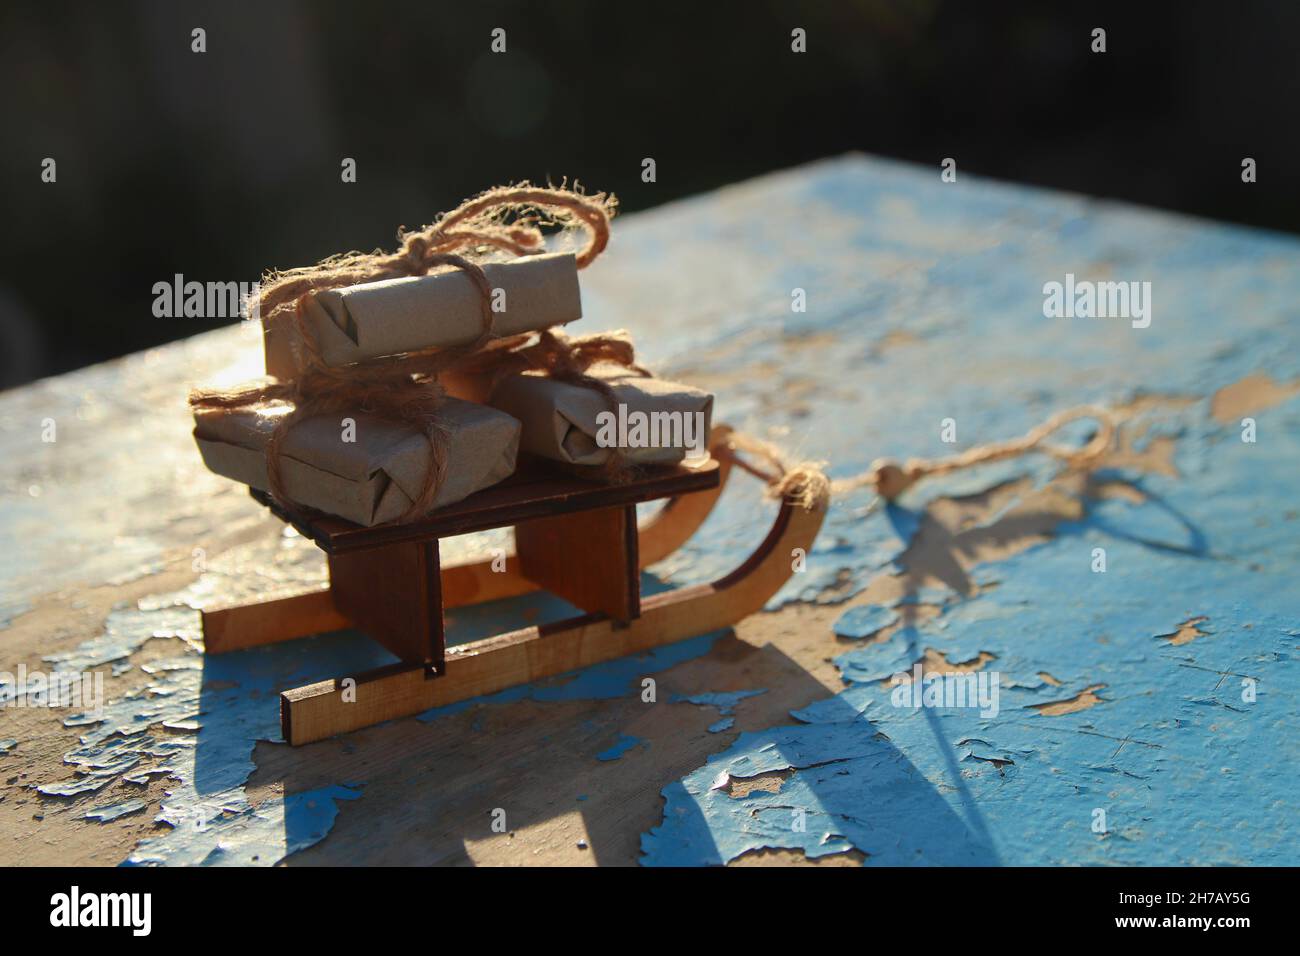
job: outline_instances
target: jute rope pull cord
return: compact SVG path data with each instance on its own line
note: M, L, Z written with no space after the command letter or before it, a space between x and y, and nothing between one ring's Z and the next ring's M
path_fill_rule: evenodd
M785 498L806 508L825 501L831 491L845 493L871 486L881 498L890 502L923 478L943 475L984 464L1015 458L1036 451L1055 457L1072 469L1083 469L1094 465L1112 448L1117 422L1111 411L1095 405L1084 405L1058 412L1019 438L977 446L957 455L935 459L910 459L903 465L891 459L877 459L867 471L855 476L830 482L821 473L825 463L811 462L788 464L776 445L730 430L717 445L737 465L766 483L771 496ZM1099 424L1097 432L1087 444L1078 448L1048 444L1046 439L1063 426L1075 420L1091 418ZM761 459L767 467L759 467L737 453L746 453Z
M776 445L724 426L717 426L714 430L712 449L715 457L725 457L738 467L764 482L771 497L786 499L807 510L826 506L830 499L831 485L824 473L825 462L806 461L795 464L787 463L782 452ZM762 467L745 458L745 454L761 459L767 467Z

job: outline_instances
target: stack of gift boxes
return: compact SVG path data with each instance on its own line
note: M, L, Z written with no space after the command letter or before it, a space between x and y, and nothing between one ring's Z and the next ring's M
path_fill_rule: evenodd
M614 400L599 390L553 379L534 371L495 377L457 372L440 377L448 396L437 412L445 443L446 472L432 507L444 507L509 477L524 457L555 467L602 466L616 453L629 465L662 466L681 461L689 450L683 445L628 440L626 429L602 429L606 412L636 417L668 412L704 424L695 447L706 447L713 396L697 389L636 374L612 362L587 371L612 385ZM417 496L433 459L428 440L420 429L358 410L307 418L295 423L281 444L280 470L284 491L294 503L371 527L404 516ZM301 315L326 365L341 366L435 348L449 348L474 343L480 334L483 318L482 291L464 271L447 269L422 276L391 279L311 293L301 303ZM564 325L582 317L577 269L573 254L552 253L481 265L493 292L494 336L518 335ZM207 468L265 491L269 489L265 446L288 405L196 415L195 437ZM267 375L286 381L295 376L301 347L297 323L263 317Z

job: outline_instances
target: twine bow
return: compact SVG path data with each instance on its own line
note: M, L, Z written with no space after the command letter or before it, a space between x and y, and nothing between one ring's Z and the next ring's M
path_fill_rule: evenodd
M605 397L612 411L616 411L618 397L613 384L605 378L588 374L593 366L610 363L640 377L653 377L652 373L636 362L634 345L627 329L581 336L570 336L558 329L545 329L535 334L529 333L497 340L467 358L457 366L458 370L488 376L489 390L505 377L525 372L537 372L552 380L564 382L595 391ZM608 483L622 483L635 477L637 470L618 448L609 448L605 462L597 466L570 466L572 470Z

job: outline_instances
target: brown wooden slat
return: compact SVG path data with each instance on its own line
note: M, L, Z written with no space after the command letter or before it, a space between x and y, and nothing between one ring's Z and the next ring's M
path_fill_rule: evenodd
M530 520L516 525L515 537L520 573L530 580L587 612L602 613L619 622L626 622L639 615L639 570L638 566L635 505L624 505Z
M406 663L429 665L441 674L444 657L445 640L437 539L425 542L403 542L357 554L331 555L329 560L332 600L343 615Z
M350 627L352 623L336 609L330 589L319 589L302 593L239 605L205 608L201 612L205 654L227 653L247 648Z

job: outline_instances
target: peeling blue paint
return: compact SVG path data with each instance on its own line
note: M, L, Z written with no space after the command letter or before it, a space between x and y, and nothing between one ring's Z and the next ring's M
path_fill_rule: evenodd
M792 715L803 724L747 734L684 780L665 788L665 821L642 838L646 864L719 864L759 847L785 847L816 857L853 846L880 864L1090 863L1296 864L1298 793L1286 775L1259 774L1259 767L1296 765L1300 682L1295 666L1300 598L1289 582L1300 559L1300 536L1276 510L1294 484L1295 451L1300 447L1300 400L1256 417L1273 438L1267 445L1231 444L1235 431L1194 420L1176 460L1184 478L1144 477L1148 502L1093 501L1086 519L1061 526L1055 539L998 564L1001 587L950 609L943 631L925 621L880 644L863 646L835 659L849 688ZM1005 674L999 715L987 720L976 710L894 707L886 678L916 662L928 646L957 663L992 653L987 668ZM758 790L739 800L715 786L720 774L743 778L770 771L792 771L776 794ZM1074 713L1046 718L1034 706L1069 699L1099 684L1101 703ZM1153 639L1195 616L1206 616L1201 637L1179 647ZM1212 468L1194 468L1203 442L1221 450ZM1090 571L1092 548L1107 548L1107 572ZM789 807L804 808L806 830L793 830ZM1106 833L1093 832L1098 810L1105 815ZM1036 676L1045 670L1062 682L1053 687Z
M707 244L742 242L749 290L729 289L743 304L685 338L660 336L653 346L666 365L692 369L691 356L748 330L745 358L780 370L775 377L732 375L717 402L718 418L759 434L784 436L801 456L830 459L832 476L856 474L878 456L935 456L1022 433L1057 409L1086 402L1114 404L1144 393L1202 397L1182 410L1147 413L1148 436L1176 436L1178 478L1112 471L1146 497L1089 501L1084 519L1064 524L1046 544L969 575L953 567L951 590L973 595L983 574L1000 586L945 606L941 618L917 621L897 602L904 627L887 640L836 657L846 688L793 714L798 724L743 735L699 770L664 788L665 818L641 840L646 865L721 863L760 847L785 847L816 856L856 847L874 864L985 863L1295 864L1300 861L1294 775L1260 773L1262 767L1298 765L1296 639L1300 617L1295 472L1300 453L1298 400L1255 414L1261 437L1254 445L1209 418L1209 394L1254 372L1285 382L1300 377L1300 316L1294 304L1300 245L1295 239L978 180L945 192L928 172L893 163L852 159L740 187L728 202L704 199L656 222L664 250L684 232L686 251L660 261L695 289L691 259ZM836 501L805 575L778 598L852 597L877 571L895 568L928 500L975 493L1016 477L1042 485L1055 466L1037 456L926 482L890 507L867 512L864 495ZM888 679L922 658L929 647L956 663L992 654L984 669L1002 674L1000 713L892 706ZM1153 281L1156 307L1151 328L1133 331L1120 321L1043 319L1041 285L1068 272ZM724 506L670 567L681 581L709 576L759 508L724 498ZM772 771L786 775L778 791L733 798L717 779ZM806 252L785 233L753 235L753 208L761 202L766 221L815 221ZM824 383L803 409L763 397L803 374ZM1097 684L1101 704L1048 717L1034 705L1071 700ZM1203 636L1179 646L1155 638L1200 615ZM838 346L798 352L800 336L830 332ZM788 292L809 289L808 313L788 315ZM958 446L940 443L939 422L957 420ZM1107 549L1107 572L1089 569L1095 547ZM876 345L897 332L908 342L884 353ZM795 829L791 808L803 809L802 830Z
M139 667L150 679L139 691L107 701L101 713L69 715L64 725L83 729L78 746L63 758L73 778L44 782L37 788L43 796L76 799L92 793L117 793L161 775L169 786L154 818L170 829L140 844L125 861L129 865L272 865L291 853L320 841L332 825L338 801L360 797L360 783L348 783L300 794L270 795L256 807L249 802L243 787L254 768L252 756L257 740L280 742L278 691L342 673L355 673L393 662L391 655L360 635L346 632L214 657L202 657L198 613L188 604L212 588L210 580L202 579L187 590L112 612L103 633L50 660L62 668L83 670L130 658L151 641L174 641L179 655L151 659ZM709 652L721 631L649 652L421 715L425 722L473 706L530 698L541 701L607 699L639 692L642 679ZM501 630L520 617L522 599L458 612L452 639L456 643ZM546 614L564 613L564 607L540 599Z
M732 715L737 704L742 700L761 695L767 692L766 688L753 689L727 692L711 692L686 695L674 695L673 702L685 702L701 706L716 707L720 716L727 716Z
M372 642L348 633L309 639L315 652L304 655L301 641L215 657L203 657L198 612L191 605L212 591L217 574L206 575L189 588L111 612L103 633L47 660L61 669L86 670L128 659L151 641L174 641L177 654L149 660L139 666L149 679L141 688L105 702L102 711L68 715L63 724L82 729L78 744L63 760L75 777L42 783L36 789L44 796L77 799L89 793L118 796L161 776L169 785L154 818L169 829L140 844L125 862L130 865L242 863L272 865L288 854L319 841L334 822L336 801L356 799L360 789L344 786L269 797L259 806L250 805L243 788L254 767L252 755L257 740L279 741L278 691L340 672L356 673L394 660ZM287 579L298 575L294 559L277 562L277 574ZM300 542L295 546L309 562L315 547ZM139 798L107 801L107 808L133 805ZM104 815L100 822L111 822L116 816Z
M345 786L329 786L267 801L259 807L252 806L241 796L228 795L229 799L211 800L199 807L201 814L177 824L178 829L166 837L142 842L124 864L130 866L169 865L232 866L271 865L290 854L318 843L332 827L338 811L338 802L357 799L361 791Z
M102 806L92 809L84 815L86 819L90 819L102 823L111 822L125 816L140 812L148 806L142 799L132 799L120 803Z
M720 733L731 729L735 724L734 711L735 707L741 700L767 693L765 688L727 692L713 692L688 695L674 695L673 701L717 708L720 719L707 728L709 733Z
M866 638L897 622L901 616L893 608L882 605L860 605L847 609L833 625L833 632L840 637L855 639Z
M45 796L70 797L98 791L112 781L112 777L102 776L89 776L77 779L58 783L39 785L37 791Z
M620 734L615 744L597 755L597 760L606 762L620 759L623 755L636 746L647 743L640 738L633 736Z

